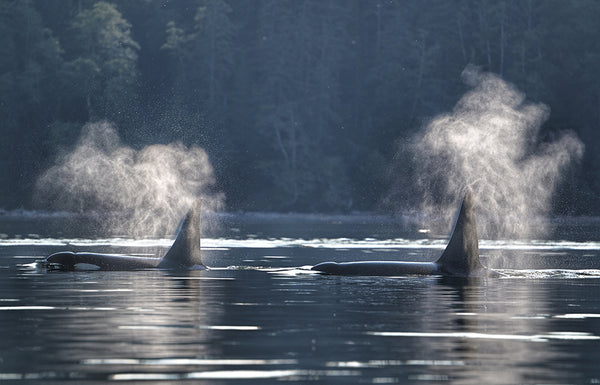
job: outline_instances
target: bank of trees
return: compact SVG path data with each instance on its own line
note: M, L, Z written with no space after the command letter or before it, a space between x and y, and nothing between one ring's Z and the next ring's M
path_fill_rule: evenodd
M411 179L410 154L402 151L402 146L428 119L451 108L467 88L460 80L461 71L470 63L500 75L526 93L530 99L548 104L552 112L542 131L547 139L560 129L574 129L587 147L581 166L571 171L558 196L557 208L583 213L600 213L600 93L600 3L595 1L523 0L516 1L458 0L399 1L327 0L184 0L169 2L158 0L0 0L0 182L0 207L31 206L30 196L36 177L75 142L85 122L108 119L116 124L124 141L135 147L176 141L203 146L210 155L230 209L327 211L378 208L396 178ZM415 197L407 182L406 205ZM406 167L390 168L390 164L402 160Z

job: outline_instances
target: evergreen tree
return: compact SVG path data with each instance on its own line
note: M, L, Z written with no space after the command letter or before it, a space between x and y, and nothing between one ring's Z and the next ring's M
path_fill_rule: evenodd
M256 126L272 152L260 165L269 178L278 198L273 207L294 207L315 210L321 205L330 208L344 208L349 204L348 185L340 144L344 142L340 113L340 90L339 77L346 51L350 42L347 32L347 14L343 5L337 2L301 1L266 1L261 8L259 34L259 117ZM313 199L317 196L322 197L320 202Z
M57 116L59 105L54 101L58 98L56 79L62 65L61 48L51 31L45 28L31 0L0 2L0 120L2 127L2 139L0 143L0 184L0 202L11 205L25 203L29 195L35 173L47 154L47 145L48 133L45 126Z
M137 61L137 53L140 48L131 36L130 25L112 3L100 1L94 4L92 8L83 10L76 15L71 25L72 40L67 53L71 60L69 64L74 83L84 86L80 89L81 97L85 99L85 104L90 120L107 119L118 123L131 124L134 117L136 99Z
M370 209L376 207L391 184L395 185L394 201L415 205L414 178L406 142L429 119L449 110L466 90L459 76L469 63L499 75L535 100L549 105L552 111L539 139L548 142L561 129L574 129L587 146L580 170L572 170L556 203L585 213L600 207L600 135L599 30L600 2L589 0L566 2L558 0L455 0L371 0L275 0L180 0L168 3L162 0L4 0L0 2L0 116L4 136L0 144L0 206L25 204L33 177L60 151L68 151L86 122L103 118L117 123L124 141L135 146L180 141L205 147L215 165L216 176L229 198L230 207L250 209L313 210Z

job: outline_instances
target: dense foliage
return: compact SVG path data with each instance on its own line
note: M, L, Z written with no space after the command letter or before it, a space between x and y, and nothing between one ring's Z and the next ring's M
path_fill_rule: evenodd
M226 195L229 209L324 211L380 208L393 187L407 189L398 205L414 203L412 156L402 146L428 119L451 109L467 88L459 76L468 64L476 65L515 84L531 100L546 103L552 111L539 140L549 140L560 130L573 129L586 145L583 162L570 170L554 201L556 212L600 214L600 1L525 0L509 1L441 0L414 1L322 0L0 0L0 121L3 129L0 144L0 207L31 206L31 191L37 177L75 144L85 122L107 120L115 123L125 143L135 147L179 141L204 147L213 162L219 187Z

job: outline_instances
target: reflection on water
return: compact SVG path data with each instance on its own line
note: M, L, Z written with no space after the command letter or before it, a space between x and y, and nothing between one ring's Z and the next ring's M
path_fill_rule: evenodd
M431 260L439 253L438 241L404 238L373 238L374 229L356 240L339 238L255 238L245 244L243 234L236 238L212 238L204 243L206 262L214 270L177 273L154 270L127 272L48 272L26 266L38 257L74 244L72 237L36 242L8 238L0 249L0 381L18 384L43 384L83 383L170 384L175 382L264 384L283 381L300 384L397 383L451 382L456 383L600 383L600 335L600 247L589 247L598 240L567 244L549 240L541 246L530 243L510 244L489 243L483 250L484 256L507 251L499 266L508 278L467 280L436 277L339 277L318 275L304 267L326 260L390 259ZM81 249L140 254L160 254L169 246L169 240L117 241L80 240ZM548 262L563 264L540 269L526 264Z

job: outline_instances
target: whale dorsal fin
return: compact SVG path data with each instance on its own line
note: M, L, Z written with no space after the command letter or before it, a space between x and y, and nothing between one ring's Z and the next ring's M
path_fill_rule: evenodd
M469 188L466 192L461 205L450 239L446 248L440 257L436 262L442 271L448 274L456 276L470 276L474 272L484 268L480 261L479 256L477 229L476 223L474 199L472 190Z
M189 268L196 267L205 268L202 262L201 253L201 224L200 220L201 208L201 201L199 198L188 212L180 224L176 239L159 264L158 268Z

